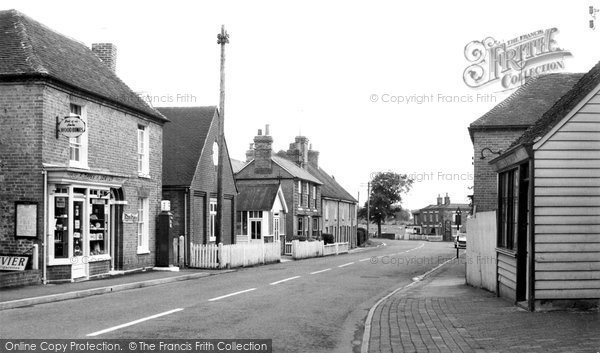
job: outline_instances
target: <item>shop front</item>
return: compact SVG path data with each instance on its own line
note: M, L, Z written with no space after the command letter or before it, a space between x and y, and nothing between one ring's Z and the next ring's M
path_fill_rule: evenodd
M70 281L105 275L115 270L115 261L118 256L117 246L122 228L122 208L126 203L123 198L122 185L127 176L110 173L83 171L66 168L53 170L48 167L47 196L47 272L49 281Z

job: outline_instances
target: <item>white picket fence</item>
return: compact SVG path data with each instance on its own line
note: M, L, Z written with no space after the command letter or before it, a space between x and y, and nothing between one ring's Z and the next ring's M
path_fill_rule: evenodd
M348 253L349 249L349 244L350 243L347 242L343 243L337 243L325 245L324 246L323 256L334 255L336 255L344 253Z
M281 247L280 242L273 242L271 243L244 243L229 245L217 244L219 245L211 244L207 245L199 244L191 244L191 250L190 267L197 268L205 268L210 269L244 267L275 262L279 262L281 257L280 253Z
M293 245L292 242L285 242L284 245L285 245L284 250L284 255L286 255L291 256L292 254Z
M293 259L301 259L314 257L323 256L323 248L324 244L323 241L306 241L292 240L292 255Z

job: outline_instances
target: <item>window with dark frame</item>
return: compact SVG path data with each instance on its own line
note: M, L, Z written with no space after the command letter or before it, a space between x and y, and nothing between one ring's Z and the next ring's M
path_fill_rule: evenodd
M498 208L498 230L497 247L510 250L515 250L517 228L519 195L519 174L517 168L499 173Z

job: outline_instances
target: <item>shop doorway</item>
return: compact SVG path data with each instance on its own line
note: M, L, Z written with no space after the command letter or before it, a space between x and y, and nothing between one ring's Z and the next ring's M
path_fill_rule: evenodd
M110 191L110 216L112 220L109 231L113 240L110 247L111 265L111 271L119 271L123 269L123 205L126 204L122 188L117 189L113 188Z

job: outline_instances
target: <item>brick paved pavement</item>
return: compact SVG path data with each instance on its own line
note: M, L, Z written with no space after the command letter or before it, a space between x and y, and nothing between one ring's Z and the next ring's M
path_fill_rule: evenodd
M600 312L539 312L531 313L497 297L493 294L483 290L470 287L464 284L464 262L455 261L445 266L433 275L422 282L398 292L379 305L373 316L368 352L547 352L600 352Z

